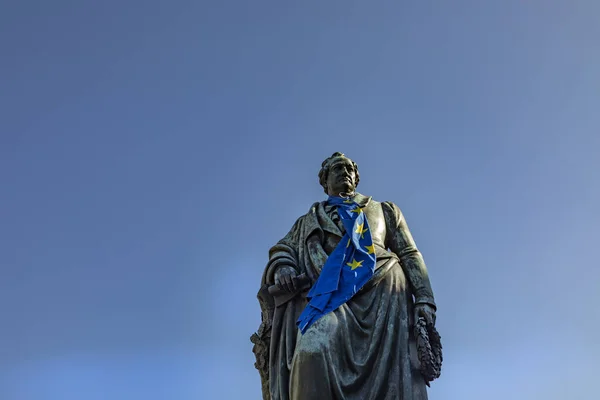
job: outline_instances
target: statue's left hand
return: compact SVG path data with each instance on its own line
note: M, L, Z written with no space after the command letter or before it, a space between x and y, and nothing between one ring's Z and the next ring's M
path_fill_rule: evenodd
M415 313L415 322L420 317L424 317L428 325L435 325L436 317L436 311L434 307L428 304L417 304L414 311Z

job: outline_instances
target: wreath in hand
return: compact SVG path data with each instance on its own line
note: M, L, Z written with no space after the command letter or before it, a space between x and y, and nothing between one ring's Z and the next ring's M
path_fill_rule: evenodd
M415 324L414 330L417 346L418 357L420 364L420 371L424 378L427 386L430 387L430 382L440 377L442 361L443 361L442 352L441 338L438 332L433 325L428 325L425 319L420 317Z

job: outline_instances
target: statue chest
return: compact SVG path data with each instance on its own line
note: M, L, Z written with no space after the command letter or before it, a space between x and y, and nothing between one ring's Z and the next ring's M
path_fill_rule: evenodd
M374 244L379 247L385 248L386 229L386 225L381 204L381 203L374 201L370 201L368 205L363 208L363 211L366 215ZM327 254L330 254L336 247L341 239L339 236L328 232L325 232L323 247ZM336 224L342 229L343 235L345 232L341 223Z

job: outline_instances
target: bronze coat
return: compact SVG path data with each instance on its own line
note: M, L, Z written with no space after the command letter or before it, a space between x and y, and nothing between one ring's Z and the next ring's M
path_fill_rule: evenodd
M262 276L261 304L263 321L258 333L264 341L263 351L255 346L258 359L264 359L263 372L268 381L263 388L263 398L274 400L351 400L378 399L427 400L426 385L418 370L412 328L414 303L435 304L425 264L399 208L391 202L377 202L358 193L353 199L364 209L376 250L377 262L374 276L350 301L320 319L302 336L295 324L307 301L303 296L296 296L282 303L266 295L265 288L274 284L274 274L279 265L291 265L315 282L325 262L344 234L331 217L334 211L325 202L315 203L308 213L298 219L287 235L271 248L268 263Z

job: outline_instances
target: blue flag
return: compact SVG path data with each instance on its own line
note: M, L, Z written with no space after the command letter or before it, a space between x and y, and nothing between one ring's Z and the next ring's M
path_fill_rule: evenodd
M337 210L346 232L338 245L330 255L322 269L319 277L307 295L309 302L297 321L297 325L303 334L317 320L324 315L336 309L353 297L372 276L374 272L376 260L375 251L367 219L359 205L350 199L330 196L328 200L328 204L337 206Z

